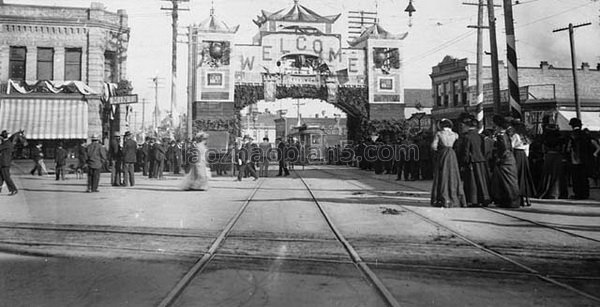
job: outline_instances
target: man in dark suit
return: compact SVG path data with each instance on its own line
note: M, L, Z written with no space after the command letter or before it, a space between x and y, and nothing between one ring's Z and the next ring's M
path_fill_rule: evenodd
M245 172L249 172L250 175L254 177L254 181L258 179L258 175L257 175L255 170L252 166L252 148L251 139L249 136L245 136L243 140L244 141L240 149L238 150L236 155L239 167L239 170L237 178L238 181L242 181L242 177Z
M582 123L580 119L576 118L572 118L569 123L573 130L570 135L567 146L567 152L569 153L570 171L573 189L573 195L569 198L578 200L589 199L589 183L588 178L591 174L593 164L592 147L591 138L588 133L582 130Z
M34 175L37 170L38 176L42 176L42 172L43 168L41 164L42 162L43 157L42 144L36 144L32 149L30 154L31 158L34 162L34 166L32 170L30 172L31 175Z
M286 177L290 174L288 169L286 165L286 161L285 161L287 153L287 147L285 143L281 138L277 138L276 141L278 142L277 146L278 150L278 156L279 168L277 177L278 176L282 176L282 173L284 173Z
M156 162L155 145L156 141L155 138L150 138L149 142L148 143L148 172L148 178L155 178L157 177L155 173L156 166Z
M137 161L136 153L137 149L137 144L132 138L131 134L128 130L124 135L125 140L123 144L123 161L124 165L123 169L124 173L124 185L133 187L135 184L134 171L135 173L135 165Z
M59 142L55 154L55 166L56 180L60 179L65 180L64 171L65 166L68 153L67 152L63 147L63 146L62 142Z
M9 139L8 132L4 129L0 134L0 189L4 181L6 183L10 193L9 195L12 196L18 193L18 189L11 178L10 171L10 166L11 166L14 147L13 141Z
M145 137L144 143L142 144L141 149L141 155L142 171L142 175L144 176L148 176L149 170L150 158L149 153L150 141L150 137Z
M122 150L120 142L120 137L119 132L115 131L112 140L110 141L109 152L109 157L111 166L111 182L112 186L121 186L122 158Z
M88 177L87 188L86 192L99 192L98 188L99 184L101 170L104 164L107 159L107 154L105 149L99 142L99 137L95 135L91 136L92 143L87 146L87 151L86 158L87 156L88 173Z
M158 139L153 146L154 160L154 178L160 179L164 179L163 175L164 163L165 159L166 161L166 148Z

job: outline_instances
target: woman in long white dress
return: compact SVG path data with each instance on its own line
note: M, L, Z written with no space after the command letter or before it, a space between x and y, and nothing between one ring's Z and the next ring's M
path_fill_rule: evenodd
M207 165L207 151L206 142L209 134L202 132L196 134L193 145L190 149L191 153L187 156L189 160L187 162L191 165L190 170L184 177L182 187L185 190L195 190L204 191L209 189L208 182L210 175L210 170Z

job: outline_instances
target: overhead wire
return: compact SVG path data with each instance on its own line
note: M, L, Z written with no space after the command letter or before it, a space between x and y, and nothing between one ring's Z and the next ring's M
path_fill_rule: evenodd
M450 40L443 43L418 55L411 58L409 58L403 61L405 63L415 63L427 57L445 49L473 35L474 33L473 31L469 31L459 35ZM420 59L414 62L412 61L416 59Z
M590 2L586 4L585 4L575 7L553 14L534 20L528 23L523 24L516 27L516 28L520 28L528 26L557 16L588 6L594 3L595 2Z

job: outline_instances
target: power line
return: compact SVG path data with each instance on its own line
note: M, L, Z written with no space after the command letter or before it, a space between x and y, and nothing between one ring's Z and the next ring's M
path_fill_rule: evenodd
M546 16L541 18L519 26L516 28L520 28L528 26L551 18L579 9L583 8L590 5L594 3L595 2L591 2L586 4L562 11L558 13Z

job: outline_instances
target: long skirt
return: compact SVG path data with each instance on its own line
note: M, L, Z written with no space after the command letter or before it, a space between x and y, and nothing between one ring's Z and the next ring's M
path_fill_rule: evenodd
M437 207L465 207L466 205L463 187L460 176L460 174L456 155L453 149L449 147L445 147L438 150L436 163L434 173L434 177L431 195L431 205Z
M465 168L463 175L465 196L466 196L466 202L470 205L486 205L492 201L489 194L489 186L490 176L487 161L483 162L471 163Z
M183 190L198 190L202 191L209 190L208 181L210 177L210 170L205 163L197 162L199 163L192 164L189 172L184 177L181 186Z
M530 170L528 158L524 150L515 149L514 153L518 175L518 178L520 194L523 197L535 197L537 193L536 192L535 186L532 178L532 174Z
M516 208L520 207L520 195L516 164L514 156L511 152L505 152L500 162L494 168L491 185L491 196L493 201L497 206L501 207Z
M566 175L562 160L563 158L562 154L558 152L547 152L544 156L543 172L541 178L540 184L538 187L537 191L539 191L538 198L547 199L551 199L568 198L568 188Z

